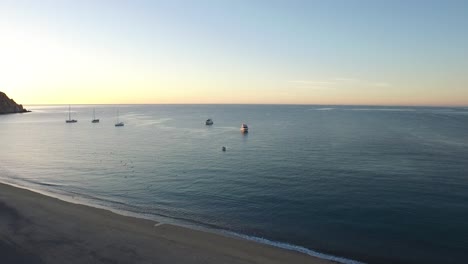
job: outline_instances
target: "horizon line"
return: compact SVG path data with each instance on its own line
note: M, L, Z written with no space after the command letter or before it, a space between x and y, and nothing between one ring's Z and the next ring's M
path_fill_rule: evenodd
M448 107L459 108L463 108L468 107L468 105L426 105L394 104L331 104L305 104L283 103L96 103L76 103L70 104L66 103L54 104L21 104L24 106L57 106L76 105L74 106L83 105L259 105L282 106L357 106L380 107L436 107L444 108Z

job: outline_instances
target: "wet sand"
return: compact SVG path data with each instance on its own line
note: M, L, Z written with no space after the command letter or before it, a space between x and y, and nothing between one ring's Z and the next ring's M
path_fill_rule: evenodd
M0 263L172 263L305 263L334 263L297 252L282 249L238 238L227 237L220 235L167 224L159 224L153 221L120 215L107 210L67 202L30 191L0 183Z

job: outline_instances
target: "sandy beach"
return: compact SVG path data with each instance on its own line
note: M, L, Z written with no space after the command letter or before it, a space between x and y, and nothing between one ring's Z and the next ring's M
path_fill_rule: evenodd
M67 202L23 189L0 183L0 263L333 263L296 252L286 250L246 240L227 237L220 235L167 224L159 224L153 221L120 215L110 211Z

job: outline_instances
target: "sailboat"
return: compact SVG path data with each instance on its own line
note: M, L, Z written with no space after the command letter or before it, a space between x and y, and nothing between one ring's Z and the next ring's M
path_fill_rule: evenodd
M124 125L124 123L119 121L119 110L117 110L117 124L116 122L115 127L123 127Z
M95 113L95 109L93 109L93 118L92 123L98 123L101 121L98 119L96 119Z
M71 119L71 107L69 104L68 119L67 121L66 119L66 123L75 123L78 121L74 119Z

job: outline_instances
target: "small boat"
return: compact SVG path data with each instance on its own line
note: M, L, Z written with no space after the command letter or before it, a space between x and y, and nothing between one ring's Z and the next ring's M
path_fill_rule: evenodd
M214 124L212 119L207 119L205 123L207 125L213 125Z
M248 126L247 125L243 123L241 126L240 131L243 133L248 133Z
M115 127L123 127L124 125L124 123L120 121L119 120L119 110L117 110L117 124L116 122Z
M69 104L68 119L67 121L66 119L66 123L75 123L78 121L74 119L71 119L71 107Z
M93 109L93 118L92 123L98 123L101 121L98 119L96 119L95 113L95 109Z

